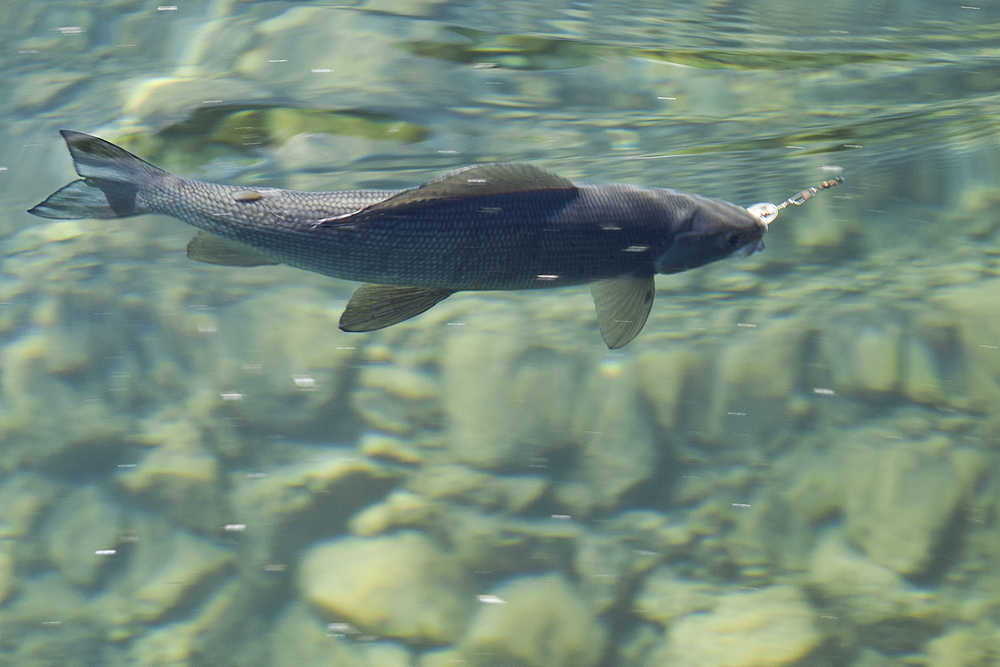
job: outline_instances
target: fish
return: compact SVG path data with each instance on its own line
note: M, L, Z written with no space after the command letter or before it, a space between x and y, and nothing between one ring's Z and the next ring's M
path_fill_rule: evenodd
M578 184L529 163L497 163L468 166L413 188L398 190L353 190L313 192L213 183L174 175L101 138L75 131L61 130L79 178L67 184L27 211L48 219L114 219L149 214L168 215L198 228L186 249L191 259L212 264L243 267L280 264L363 284L354 291L338 322L341 330L352 332L372 331L409 320L459 291L542 289L590 284L601 336L609 349L620 349L636 337L646 323L655 295L654 275L679 273L732 256L744 256L761 250L767 226L760 214L726 201L669 189L620 184L598 185Z

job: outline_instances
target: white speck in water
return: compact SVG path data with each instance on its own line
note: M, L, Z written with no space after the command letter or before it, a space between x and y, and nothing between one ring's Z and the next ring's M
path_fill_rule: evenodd
M830 396L835 395L836 392L832 389L819 387L813 387L813 393L819 395L823 395Z
M75 35L83 33L83 28L79 26L62 26L57 28L58 32L63 35Z
M330 68L312 68L311 71L313 73L331 73L333 70Z
M229 532L242 532L246 530L246 524L241 524L235 523L237 524L226 524L224 527L224 531Z
M117 554L117 549L99 549L95 551L95 555L100 556L112 556Z
M538 280L549 281L555 280L559 278L559 274L539 274L536 276Z
M506 600L498 596L490 594L483 594L481 595L477 595L477 599L481 602L485 604L505 604Z
M743 322L739 322L735 325L738 327L745 328L757 328L758 325L754 323Z
M733 503L732 502L731 507L738 509L749 509L753 506L752 505L747 503Z
M289 59L268 59L267 62L270 63L274 64L279 63L287 63Z
M162 5L157 7L157 12L174 12L178 11L178 5Z
M572 516L568 514L552 514L551 517L552 519L565 520L571 520Z
M244 394L237 392L223 392L219 395L223 401L238 401L244 399Z
M292 378L296 387L306 390L312 390L316 388L316 381L314 377L299 375L297 375Z
M203 324L198 324L197 329L198 333L203 334L213 334L217 332L218 328L216 324L212 323Z

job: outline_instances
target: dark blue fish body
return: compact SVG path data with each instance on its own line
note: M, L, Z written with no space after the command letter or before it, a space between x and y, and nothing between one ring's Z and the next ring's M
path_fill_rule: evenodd
M614 348L625 344L641 329L653 299L652 274L673 273L759 247L767 225L744 208L718 200L668 190L619 185L578 185L527 164L497 164L467 168L411 190L306 192L221 185L174 176L101 139L77 132L63 132L81 179L69 184L29 211L47 218L116 218L154 212L176 217L202 230L189 244L189 255L202 261L241 266L281 263L334 277L371 283L359 289L340 322L344 330L372 330L417 315L455 291L526 289L592 283L604 340Z

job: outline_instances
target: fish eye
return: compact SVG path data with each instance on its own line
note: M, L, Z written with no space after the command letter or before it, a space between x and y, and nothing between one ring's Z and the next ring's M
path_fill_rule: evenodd
M741 245L741 237L739 233L735 232L730 232L726 238L726 242L729 247L734 249Z

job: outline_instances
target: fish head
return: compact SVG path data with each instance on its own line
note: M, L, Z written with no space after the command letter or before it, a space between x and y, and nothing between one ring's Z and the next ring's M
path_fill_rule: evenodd
M687 209L685 218L676 227L670 244L655 260L656 271L660 273L676 273L732 256L748 256L764 249L763 236L768 227L760 218L744 208L724 201L702 197L690 196L694 204Z

